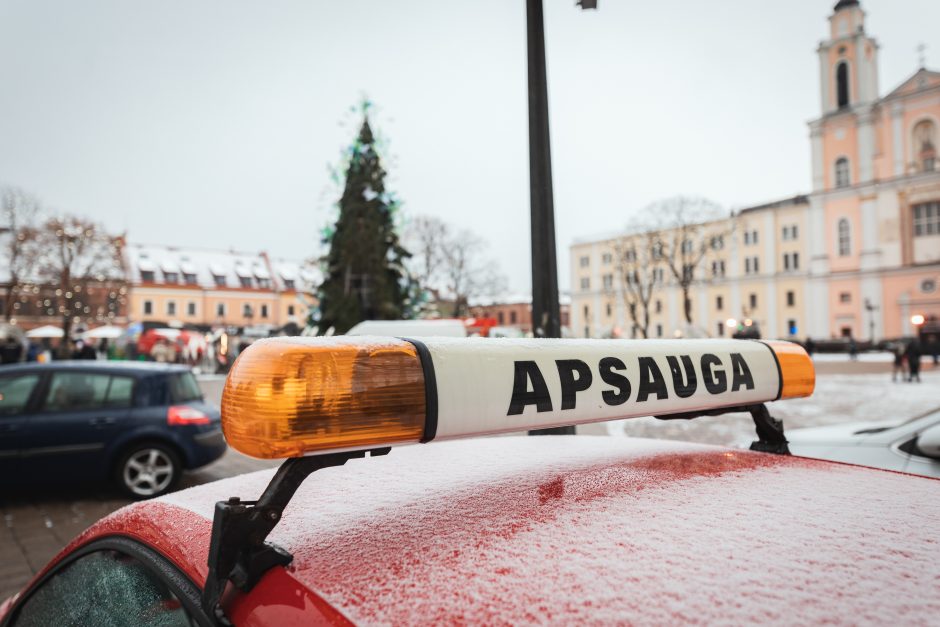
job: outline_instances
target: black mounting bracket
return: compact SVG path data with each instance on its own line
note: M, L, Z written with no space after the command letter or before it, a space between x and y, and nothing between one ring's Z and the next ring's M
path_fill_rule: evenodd
M751 443L750 450L784 455L790 455L782 421L771 416L764 403L750 405L738 406L660 416L654 416L662 420L685 419L692 419L703 416L715 416L729 413L746 412L750 413L755 425L758 440Z
M301 484L310 474L324 468L344 465L350 459L387 454L392 449L388 447L363 451L346 452L288 459L279 467L271 481L257 501L242 501L238 496L216 503L209 549L209 570L203 592L201 605L208 616L221 625L232 625L221 607L221 599L229 582L244 593L250 591L267 571L277 565L287 566L294 557L282 548L267 542L266 538L282 517L285 508Z

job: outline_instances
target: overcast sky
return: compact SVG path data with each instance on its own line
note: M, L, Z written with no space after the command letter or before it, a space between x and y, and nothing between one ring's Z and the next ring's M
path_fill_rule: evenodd
M390 187L403 199L406 216L432 214L482 234L516 291L529 290L529 218L524 0L259 1L0 0L0 182L25 187L55 209L89 215L138 242L241 249L301 258L319 252L319 231L332 217L337 191L327 172L357 130L349 110L365 93L375 104L375 125L388 140ZM600 0L600 10L581 12L571 0L544 0L560 283L568 287L568 247L574 238L622 228L632 213L658 198L679 193L705 195L728 207L740 207L810 190L810 154L806 121L819 114L817 44L826 36L833 0L671 0ZM917 70L916 44L927 43L928 67L940 68L940 3L935 0L863 0L868 30L880 43L880 89L884 94Z

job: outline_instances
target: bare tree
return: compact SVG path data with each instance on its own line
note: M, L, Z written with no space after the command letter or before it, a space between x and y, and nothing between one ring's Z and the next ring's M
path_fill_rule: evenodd
M111 236L90 220L74 216L48 219L39 229L34 243L38 251L38 272L43 282L56 286L52 296L53 306L62 318L63 337L60 348L63 356L67 355L74 319L90 313L91 301L89 290L101 287L109 287L123 282L122 238Z
M496 261L485 257L487 242L469 230L456 231L448 224L438 218L423 216L414 220L406 230L404 240L412 254L410 268L412 276L424 291L431 293L436 300L448 299L454 301L452 316L464 316L469 314L469 302L476 298L496 295L505 290L506 281L500 270Z
M663 253L658 232L646 230L636 223L629 234L614 242L614 257L621 297L633 324L634 333L639 332L643 338L649 338L650 308L653 294L663 283L665 273Z
M690 289L696 278L699 267L709 251L730 232L732 221L723 219L728 216L719 205L705 198L697 197L676 196L653 203L646 210L649 228L657 233L663 259L672 277L682 292L684 317L687 324L693 323Z
M505 290L507 284L495 260L482 258L487 245L481 237L465 229L449 239L443 251L443 267L446 279L445 290L454 298L454 308L453 315L457 317L469 315L469 302L476 298L497 295Z
M35 277L35 247L30 245L37 232L35 223L40 210L39 202L31 195L16 187L2 187L0 191L0 233L3 237L0 253L0 264L7 266L8 276L7 293L3 305L3 316L8 322L14 313L14 307L21 293Z
M439 296L437 285L443 277L444 251L450 238L450 229L448 225L438 218L429 216L419 216L407 226L403 237L409 250L412 254L411 263L408 264L411 275L421 288L431 292L436 300Z

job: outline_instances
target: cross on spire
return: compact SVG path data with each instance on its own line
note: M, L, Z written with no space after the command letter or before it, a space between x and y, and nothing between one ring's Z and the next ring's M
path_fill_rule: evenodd
M927 47L925 43L921 43L916 47L917 53L918 51L919 67L922 69L926 68L926 54L925 52Z

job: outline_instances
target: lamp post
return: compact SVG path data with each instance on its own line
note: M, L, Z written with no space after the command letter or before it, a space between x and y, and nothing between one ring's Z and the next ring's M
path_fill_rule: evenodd
M557 338L561 336L560 312L558 289L551 160L543 10L542 0L526 0L527 28L527 59L530 171L531 261L532 291L532 327L536 337ZM530 431L530 435L561 434L575 434L574 426ZM596 0L578 0L582 9L596 9Z
M869 331L870 341L873 347L874 346L875 340L875 325L874 312L879 308L871 303L870 299L866 298L864 304L865 308L869 315Z

